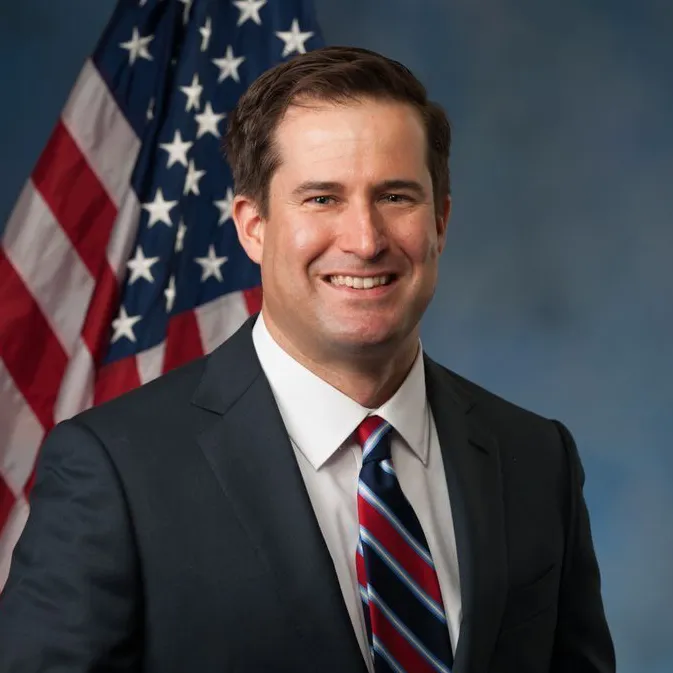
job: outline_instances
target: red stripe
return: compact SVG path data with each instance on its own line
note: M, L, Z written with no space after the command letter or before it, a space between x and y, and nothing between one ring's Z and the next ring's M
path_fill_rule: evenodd
M402 667L406 671L416 673L436 673L436 669L404 638L393 624L389 622L374 601L370 601L370 611L372 623L372 632L382 643L388 651Z
M101 368L98 372L95 385L94 398L94 405L105 402L139 386L140 380L135 356L130 356L109 364Z
M82 330L81 335L91 354L95 367L100 364L105 354L110 335L110 326L118 309L119 297L119 291L117 280L107 261L102 267L93 292Z
M68 357L36 302L2 249L0 248L0 339L0 355L16 385L46 431L53 426L53 409L68 361Z
M248 312L251 315L261 312L262 302L262 289L260 285L259 287L248 289L243 291L243 295L245 300Z
M98 277L101 266L106 260L106 248L117 214L117 209L62 121L59 121L39 159L32 176L33 182L92 275Z
M185 311L174 316L169 320L166 338L166 345L162 372L165 373L204 355L204 350L195 311Z
M0 531L3 529L9 518L10 513L16 501L16 497L4 480L0 474Z
M366 587L368 583L364 558L358 551L356 554L356 568L358 581L361 586Z
M363 497L358 493L358 511L360 524L367 528L372 535L379 541L414 580L419 587L442 607L442 601L441 592L435 570L426 563L390 523L387 518L383 515Z

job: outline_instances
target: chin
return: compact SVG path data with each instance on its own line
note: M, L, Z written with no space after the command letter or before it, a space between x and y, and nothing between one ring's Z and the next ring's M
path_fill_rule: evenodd
M393 348L404 340L404 335L396 326L384 325L349 325L343 324L333 325L333 329L326 330L329 334L329 339L336 349L344 349L354 352L370 351L374 349L382 349Z

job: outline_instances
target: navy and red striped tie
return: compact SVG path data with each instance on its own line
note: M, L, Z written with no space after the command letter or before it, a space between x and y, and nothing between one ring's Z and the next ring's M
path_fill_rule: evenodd
M376 673L451 673L453 658L447 621L437 576L430 552L419 522L401 489L392 463L390 445L391 425L379 417L370 416L361 423L356 433L363 450L363 458L358 487L358 506L360 537L356 559L358 578L370 646Z

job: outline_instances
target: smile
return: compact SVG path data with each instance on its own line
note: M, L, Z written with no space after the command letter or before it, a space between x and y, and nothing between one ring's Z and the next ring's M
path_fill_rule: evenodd
M341 287L347 287L358 290L369 289L390 284L393 279L392 275L369 276L365 277L359 276L336 275L326 277L326 281L334 286Z

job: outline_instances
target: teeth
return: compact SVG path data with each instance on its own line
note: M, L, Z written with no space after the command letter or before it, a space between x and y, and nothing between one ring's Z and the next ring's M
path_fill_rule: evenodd
M356 289L370 289L382 285L387 285L390 281L390 276L386 275L375 277L342 276L331 276L330 279L331 284L338 286L347 286Z

